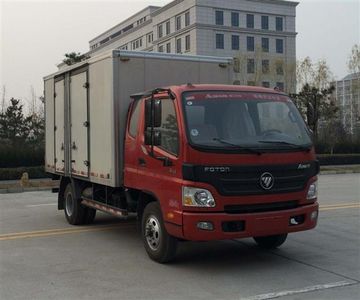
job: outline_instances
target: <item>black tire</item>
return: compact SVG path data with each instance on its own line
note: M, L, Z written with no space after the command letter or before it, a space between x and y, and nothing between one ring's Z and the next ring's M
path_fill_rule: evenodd
M77 199L76 196L75 192L71 183L69 183L66 187L64 194L64 210L65 216L69 224L74 225L79 225L84 224L86 213L87 208L85 207L80 204L80 199Z
M160 206L158 202L151 202L146 206L144 211L142 215L141 225L142 231L142 235L144 246L150 258L155 261L160 263L164 263L169 262L174 259L176 254L177 244L177 239L169 235L166 230L164 224L161 211Z
M94 208L87 207L86 209L85 207L86 211L84 215L84 219L83 224L89 224L93 223L94 220L96 215L96 209L92 209Z
M287 234L282 234L280 235L276 235L260 237L254 237L255 242L257 243L259 247L266 249L274 249L280 246L285 242L287 238Z

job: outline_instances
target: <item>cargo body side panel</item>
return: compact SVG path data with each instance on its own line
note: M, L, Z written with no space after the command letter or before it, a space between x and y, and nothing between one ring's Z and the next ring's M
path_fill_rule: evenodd
M199 64L199 82L197 83L216 84L232 84L233 74L232 70L232 66L227 65L223 63L221 64L217 63L203 62Z
M45 171L51 173L55 173L55 167L54 132L55 128L54 119L54 79L52 78L44 81L45 105L45 137L46 141L45 150Z
M64 109L65 101L65 79L64 78L60 79L56 79L55 82L55 134L54 136L55 140L54 144L55 150L55 169L56 173L64 173L65 169L65 148L64 131L65 133L64 126L65 126L64 119L65 107Z
M70 95L71 127L70 125L71 133L70 132L71 140L70 144L71 156L71 172L73 176L88 177L89 172L88 167L89 163L88 152L88 128L89 124L88 117L88 98L87 94L88 90L87 79L87 72L86 70L80 73L71 75L70 80Z
M115 150L113 146L115 125L114 127L113 94L113 62L112 58L107 58L90 64L89 67L88 79L89 85L90 133L90 181L109 186L115 186L116 175L115 172Z

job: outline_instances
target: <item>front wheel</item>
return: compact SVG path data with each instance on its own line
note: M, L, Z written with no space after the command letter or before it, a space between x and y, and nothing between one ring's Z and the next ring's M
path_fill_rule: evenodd
M287 238L287 234L280 234L282 235L277 235L258 237L254 237L255 242L257 243L259 247L266 249L274 249L280 246L285 242Z
M148 254L151 259L160 263L165 263L170 261L174 258L176 254L177 244L177 239L169 235L166 230L164 224L161 211L160 206L158 202L150 202L145 208L142 218L141 226L142 228L142 235L145 248Z

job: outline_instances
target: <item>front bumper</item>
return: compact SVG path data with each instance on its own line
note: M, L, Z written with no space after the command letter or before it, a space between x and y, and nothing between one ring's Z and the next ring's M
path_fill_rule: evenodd
M214 213L197 213L183 212L183 235L186 240L199 241L203 241L229 239L273 235L308 230L314 228L317 223L317 217L312 219L311 214L318 211L319 204L316 203L292 209L279 211L258 213L240 214ZM197 226L199 222L210 222L214 225L211 231L200 229ZM298 216L301 221L297 224L291 224L290 219ZM227 226L228 224L243 224L240 226ZM236 231L228 232L229 228Z

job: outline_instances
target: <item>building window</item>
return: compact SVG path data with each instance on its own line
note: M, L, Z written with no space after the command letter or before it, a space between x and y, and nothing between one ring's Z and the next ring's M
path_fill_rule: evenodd
M171 53L171 43L167 43L166 46L166 51L167 53Z
M284 52L283 45L283 40L281 39L276 39L276 53L282 53Z
M247 73L250 74L254 74L255 72L255 60L253 59L248 59L247 62Z
M269 52L269 38L262 38L262 51L265 52Z
M153 41L153 34L151 33L152 34L148 34L147 39L148 43L152 43Z
M240 49L240 45L239 36L237 35L232 35L232 50L238 50Z
M283 31L283 18L281 17L276 17L276 31Z
M270 88L270 82L264 81L262 82L262 86L266 88Z
M276 65L276 74L279 75L284 75L283 63L281 62L277 62Z
M185 49L186 51L190 51L190 35L186 35L188 36L185 36Z
M185 26L189 26L190 24L190 12L186 12L185 15Z
M247 18L246 16L247 22L247 28L254 28L254 15L250 14L247 14Z
M158 26L158 38L162 38L163 36L163 28L162 24Z
M159 45L158 52L162 52L160 53L164 52L164 47L162 44L160 47Z
M280 91L284 91L284 83L282 82L278 82L277 81L276 86Z
M181 38L180 38L176 40L176 53L182 53L182 45Z
M231 15L231 25L234 27L239 27L239 13L235 12L232 12Z
M261 19L261 28L264 30L268 30L269 28L269 17L267 16L262 16Z
M222 11L216 11L216 25L224 25L224 12Z
M255 86L255 82L253 81L248 81L247 84L249 86Z
M224 35L222 34L216 34L216 49L224 49Z
M170 21L167 21L166 24L166 35L169 35L170 33Z
M270 65L269 60L262 60L262 73L264 74L268 74L270 71Z
M255 50L255 46L254 37L247 37L247 51L249 51L253 52Z
M177 16L176 19L176 29L177 31L181 29L181 16Z

